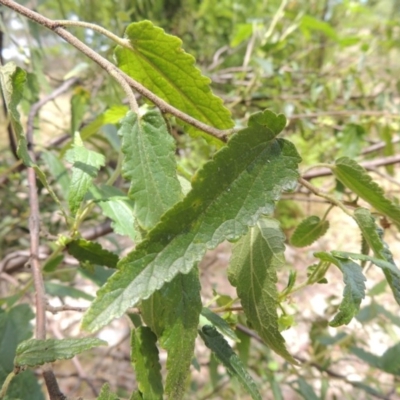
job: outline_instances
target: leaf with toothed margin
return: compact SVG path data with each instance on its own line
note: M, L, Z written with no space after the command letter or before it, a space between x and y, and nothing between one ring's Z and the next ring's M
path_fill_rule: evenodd
M115 54L119 68L171 105L199 120L218 129L227 129L232 128L234 124L229 111L223 104L222 100L213 94L210 88L210 79L202 75L200 71L195 65L195 58L181 48L182 42L178 37L166 34L164 30L155 26L148 20L135 23L131 23L126 29L125 36L131 44L126 47L117 46ZM190 128L189 131L202 136L211 142L221 146L221 141L206 133Z
M227 145L218 152L193 178L191 190L184 199L166 212L159 223L150 231L145 239L129 254L118 263L118 270L98 292L98 296L84 316L83 328L92 331L98 329L122 314L130 307L149 296L180 273L186 274L200 261L207 249L212 249L225 240L236 241L247 232L249 226L253 226L262 214L271 213L282 191L295 189L298 177L298 164L301 160L293 144L286 140L275 138L285 126L286 121L285 116L266 111L251 115L248 126L233 136Z

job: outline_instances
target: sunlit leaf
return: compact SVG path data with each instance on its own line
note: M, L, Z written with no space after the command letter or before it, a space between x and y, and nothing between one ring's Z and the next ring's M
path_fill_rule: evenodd
M102 386L102 387L99 395L97 399L98 400L119 400L119 397L115 394L111 392L110 387L108 383L107 383Z
M304 247L310 245L325 234L329 227L329 221L325 220L321 220L318 216L310 216L302 221L297 227L294 232L292 236L290 241L293 246L298 247Z

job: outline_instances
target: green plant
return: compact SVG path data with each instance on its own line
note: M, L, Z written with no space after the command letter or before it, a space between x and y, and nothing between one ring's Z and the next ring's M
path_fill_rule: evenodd
M85 90L76 91L71 101L71 137L58 156L46 150L38 159L33 138L34 115L30 114L26 130L22 126L18 109L31 76L11 62L1 67L0 78L10 123L17 138L17 155L26 168L29 183L31 267L36 296L36 339L30 339L30 308L15 303L24 295L22 291L1 300L4 307L0 316L3 351L10 345L1 373L4 380L1 396L11 398L26 395L13 383L24 369L41 365L50 399L66 398L58 388L50 362L68 358L104 343L96 338L46 340L46 309L43 276L54 274L66 251L78 260L87 276L96 275L94 264L116 271L102 285L83 318L82 330L93 333L127 312L134 324L131 335L131 361L136 373L137 389L127 395L132 399L182 399L185 393L196 340L198 336L232 375L236 377L254 400L263 398L244 362L246 335L249 331L287 361L285 368L292 373L299 362L286 348L281 331L290 328L294 319L286 312L286 305L293 294L312 285L326 283L327 270L334 266L342 273L344 284L343 299L335 306L329 326L336 327L348 324L358 313L366 291L363 265L368 262L382 271L396 301L400 304L400 272L376 222L378 216L396 227L400 226L400 208L356 161L343 154L332 163L314 164L334 176L343 188L328 193L311 184L307 173L301 176L298 168L301 158L294 144L280 135L287 123L284 115L265 110L252 113L243 128L236 129L230 113L221 100L211 92L208 79L195 67L193 57L182 50L180 40L147 21L129 24L123 39L96 25L76 21L50 20L10 0L0 0L2 4L50 29L99 65L118 85L115 90L126 95L128 105L115 104L95 118L89 125L79 129L88 101ZM328 231L330 212L337 208L357 224L364 244L359 253L336 250L314 252L315 263L309 267L307 277L297 283L295 270L291 270L286 288L277 290L278 271L285 263L285 237L273 209L284 193L293 192L298 185L328 203L323 217L310 216L299 223L291 238L291 245L299 247L311 245ZM197 266L206 252L226 240L235 243L227 276L237 292L238 299L225 298L216 308L202 304ZM134 240L136 248L123 257L104 248L97 242L83 238L82 225L100 210L111 220L113 231ZM194 175L182 165L178 168L175 156L176 146L172 134L178 124L188 136L204 138L212 155ZM64 233L59 228L43 267L39 259L40 218L39 195L36 178L57 207ZM73 26L95 30L115 42L116 66L84 44L65 28ZM393 374L398 374L398 360L386 352L381 358L352 345L351 351L371 365ZM87 140L108 123L119 128L117 137L115 131L105 132L107 146ZM302 20L303 29L318 30L339 40L325 24L318 24L312 17ZM311 386L301 377L292 385L304 396L311 392L317 398ZM23 330L11 345L8 332L15 332L18 318L24 318ZM279 387L271 365L266 376L278 399ZM163 381L158 347L167 351L166 377ZM117 399L105 384L98 399ZM324 343L319 342L314 349L327 362ZM148 100L139 106L132 88ZM231 310L241 311L243 320L239 322L230 315ZM224 337L236 342L241 359ZM328 336L327 324L313 327ZM29 387L34 377L30 374L21 388ZM122 177L130 187L116 185ZM117 164L109 163L117 153ZM348 130L358 129L349 123ZM241 333L239 338L232 325Z

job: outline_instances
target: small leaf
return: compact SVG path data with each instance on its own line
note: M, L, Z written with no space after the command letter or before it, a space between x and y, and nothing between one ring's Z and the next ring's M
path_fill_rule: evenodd
M380 186L372 180L363 167L362 167L353 160L347 157L343 157L336 160L335 166L332 167L332 171L336 178L356 194L374 207L379 212L387 216L391 219L398 225L400 225L400 207L396 205L385 197L384 192Z
M253 400L262 400L261 396L257 388L255 383L244 367L240 359L232 349L228 343L220 333L213 327L209 325L204 325L199 333L207 347L211 349L211 350L227 369L230 374L238 379L244 388L251 396Z
M194 66L195 59L181 48L182 43L179 38L165 33L161 28L155 26L149 21L143 21L128 25L125 35L129 40L130 46L124 47L119 46L114 50L119 68L173 106L199 120L210 125L220 129L228 129L234 127L229 110L223 106L222 100L211 92L209 78L202 76L200 70ZM205 137L212 142L222 144L219 140L199 130L197 133Z
M208 308L203 307L202 312L201 310L201 315L207 319L212 325L218 329L220 333L232 340L236 342L240 342L236 334L232 329L226 320L222 318L217 314L213 312Z
M300 377L297 381L298 385L298 387L296 390L302 397L303 398L307 400L320 400L320 399L314 391L313 387L307 383L304 379Z
M148 327L140 327L131 331L131 361L136 374L136 378L139 390L144 399L155 400L163 400L163 389L161 371L161 366L159 362L159 353L156 345L157 337Z
M104 185L98 186L94 185L90 188L90 192L102 210L105 216L111 219L111 225L115 233L129 237L133 240L135 240L137 236L135 229L134 206L134 202L125 195L122 191L115 187Z
M208 249L214 248L224 240L236 240L246 233L248 228L256 223L260 215L271 212L282 191L292 189L296 186L298 175L297 166L301 159L293 145L284 139L275 139L280 129L285 123L285 118L268 111L251 116L249 123L249 127L234 135L226 146L217 153L193 178L192 189L184 199L165 213L160 222L134 250L119 262L119 271L98 291L98 296L84 317L83 325L85 329L95 330L108 323L112 318L122 315L126 309L147 298L179 273L188 273Z
M75 258L81 262L87 262L98 265L106 266L110 268L116 268L118 261L118 257L116 254L102 248L100 244L82 239L72 240L67 246L68 253L75 257Z
M97 400L119 400L119 397L115 394L111 392L110 387L108 383L107 383L102 386L98 399L97 397Z
M84 338L80 339L64 339L60 340L52 339L43 340L31 339L25 341L19 344L16 351L16 356L14 360L14 365L17 367L28 366L33 367L58 360L69 359L85 351L98 346L108 344L104 341L96 338Z
M104 165L105 160L103 155L87 149L84 146L79 133L75 133L74 140L74 147L66 153L66 159L73 164L69 195L68 200L71 211L74 215L79 208L88 190L92 183L92 180L96 177L100 167Z
M342 272L345 285L342 302L339 307L339 312L329 324L330 326L335 327L341 326L349 323L355 315L359 312L361 301L365 296L365 282L366 280L359 265L348 259L336 257L330 254L323 252L318 252L313 255L323 261L331 263L337 266Z
M71 99L71 136L73 136L76 132L80 130L79 128L89 103L90 97L90 93L82 87L75 88L75 92Z
M302 221L297 227L294 232L291 238L291 244L296 247L303 247L308 246L324 235L327 231L329 227L329 221L323 220L321 221L318 216L310 216Z
M269 347L288 361L292 363L297 364L286 348L284 339L279 331L277 308L278 304L278 294L276 286L277 278L277 269L285 264L284 252L285 248L285 237L279 226L279 222L273 219L262 218L255 227L251 228L247 235L242 238L234 247L228 274L231 284L237 288L237 292L247 319Z
M135 113L129 112L121 122L121 128L119 132L122 137L122 151L125 155L122 170L122 176L131 182L128 195L134 202L135 215L140 226L145 230L153 228L159 220L162 214L182 198L180 184L176 172L175 149L174 141L169 133L165 122L159 111L153 110L138 118Z
M45 150L41 152L41 158L46 162L48 171L60 187L62 196L66 200L68 197L70 186L70 179L66 168L59 159L53 152Z

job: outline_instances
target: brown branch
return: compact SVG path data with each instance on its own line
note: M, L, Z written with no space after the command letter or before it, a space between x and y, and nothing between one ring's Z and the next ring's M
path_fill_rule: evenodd
M10 8L20 14L51 30L99 65L103 69L119 81L122 87L124 86L118 77L123 78L125 82L139 93L151 101L163 112L170 113L183 121L223 141L227 141L228 135L234 132L234 129L224 130L220 130L201 122L187 114L173 107L136 81L124 73L113 64L101 56L70 33L58 22L47 18L11 0L0 0L0 3Z

